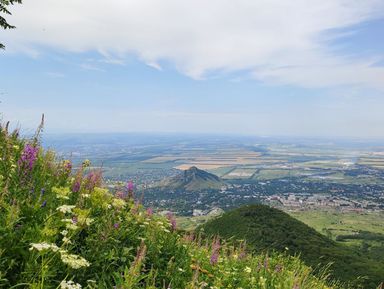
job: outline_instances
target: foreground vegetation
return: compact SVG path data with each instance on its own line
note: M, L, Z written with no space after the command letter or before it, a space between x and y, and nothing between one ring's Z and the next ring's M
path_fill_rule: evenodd
M200 228L204 230L207 235L215 235L219 234L221 237L246 240L250 248L257 252L274 250L280 252L286 252L293 255L300 255L300 257L306 264L316 268L330 264L330 276L348 283L353 287L372 288L377 288L383 280L384 272L383 262L378 262L368 258L363 254L347 246L336 242L317 232L303 223L291 217L287 214L279 210L268 207L264 205L254 205L240 208L236 210L226 213L219 217L209 221Z
M210 288L337 288L337 285L325 284L325 278L313 277L311 269L303 264L299 259L282 254L266 255L252 255L246 253L244 245L232 246L217 238L203 240L191 234L182 235L177 232L175 220L172 215L164 217L154 215L151 209L145 209L134 197L133 185L129 183L113 195L103 187L101 172L89 170L89 162L85 161L76 172L72 172L72 163L67 160L57 160L53 152L42 150L39 141L39 130L34 138L29 140L21 139L16 131L9 134L7 126L0 126L0 133L0 288Z

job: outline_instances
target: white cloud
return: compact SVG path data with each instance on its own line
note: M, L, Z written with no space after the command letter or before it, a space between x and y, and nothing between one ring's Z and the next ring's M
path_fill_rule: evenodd
M364 86L384 90L384 67L373 67L371 59L356 59L350 56L341 57L331 52L327 46L326 32L335 29L345 28L384 15L384 1L380 0L237 0L114 0L110 1L92 0L33 0L16 7L11 20L19 29L5 32L5 40L10 50L25 49L32 51L41 45L76 52L96 50L110 59L118 59L121 64L127 54L134 54L148 64L159 69L162 61L170 62L180 71L194 78L200 78L215 72L250 71L255 78L274 83L285 83L311 87L350 85Z

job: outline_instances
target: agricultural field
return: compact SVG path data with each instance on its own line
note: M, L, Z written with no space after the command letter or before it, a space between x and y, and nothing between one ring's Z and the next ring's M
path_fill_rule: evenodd
M384 234L384 212L341 212L329 210L328 211L320 210L311 210L309 211L291 211L289 214L317 230L318 232L323 233L326 229L334 232L334 237L341 234L345 234L346 232L351 233L363 230L364 231L371 231L369 232Z
M227 179L247 179L252 177L257 171L257 169L253 168L244 167L240 167L232 170L226 174L222 176L222 178Z
M248 181L252 182L282 179L299 178L303 181L348 184L382 184L384 179L384 147L371 146L367 144L361 145L360 143L336 144L329 142L309 141L305 143L297 143L291 140L279 140L255 138L250 137L246 138L206 137L188 136L105 135L97 136L71 136L67 139L50 139L46 147L54 147L64 157L72 160L76 163L89 158L95 166L99 166L103 168L106 177L113 180L136 179L140 182L144 178L145 183L157 181L163 177L171 175L194 166L207 171L229 181Z

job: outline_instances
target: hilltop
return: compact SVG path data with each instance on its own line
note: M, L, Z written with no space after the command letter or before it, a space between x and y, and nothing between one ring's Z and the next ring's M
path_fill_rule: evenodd
M300 258L308 265L314 268L326 266L327 264L332 263L330 267L331 275L335 278L352 283L356 286L361 285L365 288L376 288L381 281L384 274L383 264L370 260L347 247L337 243L322 235L310 227L281 211L264 205L250 205L228 212L217 218L209 221L200 228L208 235L219 235L224 238L229 239L237 239L246 240L249 247L253 252L270 251L286 252L292 255L300 255ZM356 276L367 276L367 279L356 280Z
M220 189L224 183L219 177L213 174L209 173L194 166L193 166L188 169L183 171L177 175L167 179L161 183L161 186L168 189L190 191L197 191L211 189Z

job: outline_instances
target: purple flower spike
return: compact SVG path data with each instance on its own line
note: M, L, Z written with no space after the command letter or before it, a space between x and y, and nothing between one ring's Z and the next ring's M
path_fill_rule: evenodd
M220 248L221 247L219 238L217 238L213 241L212 246L212 252L210 260L211 265L213 265L217 264L219 256Z
M120 224L118 223L116 223L113 225L115 229L118 229L120 226Z
M44 208L46 206L47 202L46 200L42 203L41 208Z
M34 166L38 156L39 148L34 146L30 144L26 144L20 158L18 162L19 167L24 169L27 172L32 170Z
M151 217L153 214L153 209L151 208L147 208L146 213L148 217Z
M131 192L134 190L134 185L132 181L129 181L126 186L128 191Z
M79 180L76 180L72 186L72 192L76 193L79 192L80 188L81 185Z
M168 220L170 221L171 227L173 231L176 230L176 225L177 227L176 220L173 214L169 212L167 215Z

